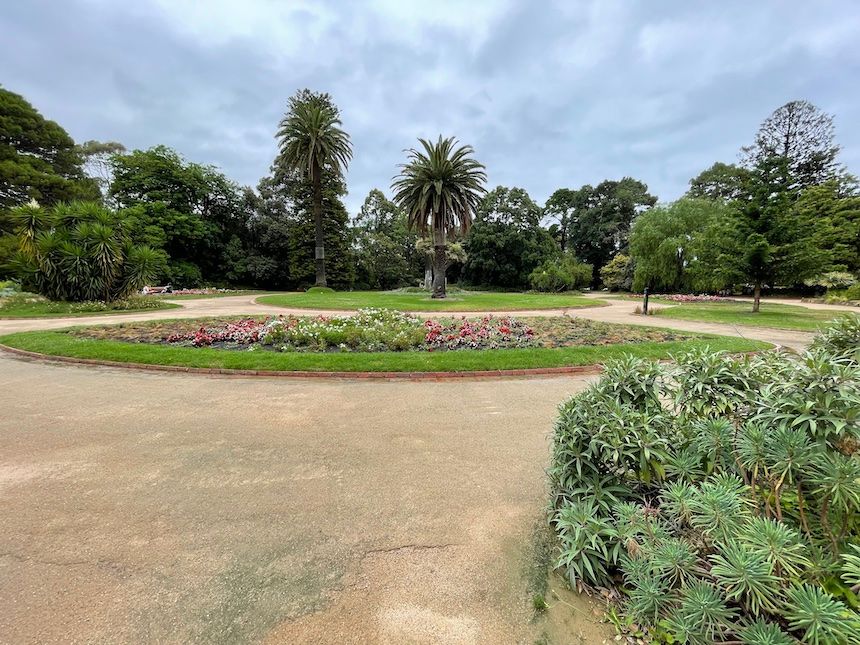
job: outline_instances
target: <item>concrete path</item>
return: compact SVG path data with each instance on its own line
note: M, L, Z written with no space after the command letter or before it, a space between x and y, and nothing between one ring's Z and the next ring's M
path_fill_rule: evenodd
M585 385L584 378L423 383L399 382L248 380L51 365L0 358L0 643L533 643L543 632L542 622L533 623L527 575L533 557L533 531L544 522L545 476L552 422L558 403ZM571 611L559 603L588 643L600 643L612 633L585 605Z

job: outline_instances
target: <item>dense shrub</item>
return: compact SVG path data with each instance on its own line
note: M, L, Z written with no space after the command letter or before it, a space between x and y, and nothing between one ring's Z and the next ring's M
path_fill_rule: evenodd
M531 286L534 290L546 292L560 292L580 289L587 286L591 282L593 270L592 266L581 262L572 256L566 255L560 258L547 261L534 269L529 278Z
M860 365L860 316L851 314L845 314L834 321L817 336L813 343L813 348L822 350L834 356L840 356L851 360L856 364Z
M678 356L674 367L629 358L609 365L598 383L562 404L556 424L552 468L552 523L560 537L560 563L572 584L620 586L627 623L646 626L653 641L677 643L792 643L790 635L808 643L853 643L860 639L859 588L860 554L854 545L860 540L860 457L853 452L860 432L860 367L840 349L857 333L857 316L822 334L811 352L799 358L773 353L741 358L701 351Z
M109 302L124 298L140 289L159 272L165 261L165 255L148 247L132 244L130 235L132 224L125 216L109 210L94 202L75 202L70 204L61 204L48 211L36 206L24 206L13 211L12 217L19 240L19 249L14 263L24 285L52 300Z
M629 256L619 253L613 257L611 261L601 268L599 273L602 284L611 291L628 291L632 288L634 268L632 260Z

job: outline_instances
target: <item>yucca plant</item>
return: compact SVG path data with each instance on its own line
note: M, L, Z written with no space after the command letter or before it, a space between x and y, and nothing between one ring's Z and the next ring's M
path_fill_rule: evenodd
M750 422L743 425L738 433L735 443L735 455L738 465L746 474L756 506L759 507L758 484L768 477L767 469L766 448L768 433L762 425Z
M779 428L769 436L765 446L765 462L772 481L776 515L777 519L782 520L782 492L785 485L793 485L796 490L800 519L805 531L809 533L805 512L802 482L804 473L809 469L816 451L806 431L798 427L783 427Z
M157 275L165 263L165 254L145 246L132 245L129 231L130 223L123 215L108 210L99 204L90 202L74 202L69 204L59 204L49 211L42 211L37 215L33 205L13 211L13 220L16 224L19 237L19 250L15 264L25 284L47 298L54 300L83 301L101 300L107 302L123 298L140 289Z
M819 587L805 584L789 588L786 593L786 605L784 614L791 629L803 633L801 642L813 645L847 645L860 642L860 626L856 613L852 612Z
M856 512L860 506L860 462L856 455L849 457L836 452L830 452L817 456L814 462L815 486L813 493L819 501L819 515L822 527L829 538L835 553L838 549L838 544L845 536L852 522L856 522ZM832 515L837 518L842 526L838 529L833 528L831 520Z
M810 643L843 643L855 638L857 615L824 590L834 590L853 603L853 589L860 589L860 549L848 546L858 543L857 509L860 504L860 457L855 455L860 413L860 371L841 356L809 355L800 359L779 353L740 359L701 353L685 356L676 371L660 366L659 372L636 362L618 363L598 383L562 406L556 428L551 475L558 508L585 501L577 511L565 511L562 566L570 561L569 574L576 582L587 576L609 583L622 571L628 619L650 624L654 638L681 643L785 643L797 636Z
M662 409L659 398L663 390L664 369L658 362L628 355L623 358L608 361L604 366L603 375L596 387L598 391L605 395L613 398L620 403L642 410Z
M715 418L736 412L745 403L745 393L749 388L748 380L743 370L738 370L738 362L723 353L703 349L692 351L673 357L678 367L672 373L677 386L674 390L674 402L682 416L695 419L705 417Z

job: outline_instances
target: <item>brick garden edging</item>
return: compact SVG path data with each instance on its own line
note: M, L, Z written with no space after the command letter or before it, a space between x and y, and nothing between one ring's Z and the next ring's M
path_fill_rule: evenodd
M531 376L546 376L570 374L591 375L601 373L602 367L598 365L574 366L500 370L481 370L454 372L416 372L378 371L374 372L348 371L289 371L207 368L112 361L52 355L24 350L0 344L0 350L25 358L45 362L98 366L145 371L153 371L222 376L301 378L370 379L384 379L439 380L473 378L489 378Z

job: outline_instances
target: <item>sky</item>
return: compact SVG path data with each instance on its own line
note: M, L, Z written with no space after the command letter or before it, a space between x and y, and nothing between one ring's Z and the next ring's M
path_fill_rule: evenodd
M63 126L77 140L115 140L134 150L165 143L192 161L215 165L239 183L253 186L267 173L277 150L274 135L290 94L303 87L332 93L355 149L347 175L347 207L354 215L372 187L389 191L391 180L418 137L453 136L474 147L476 158L487 166L488 184L524 187L540 205L556 189L630 176L643 180L662 202L681 196L691 178L716 161L735 162L740 146L750 144L761 121L789 100L806 99L834 116L842 163L860 175L860 3L855 0L586 1L468 0L269 1L265 0L62 0L0 1L0 85L27 98L42 114Z

